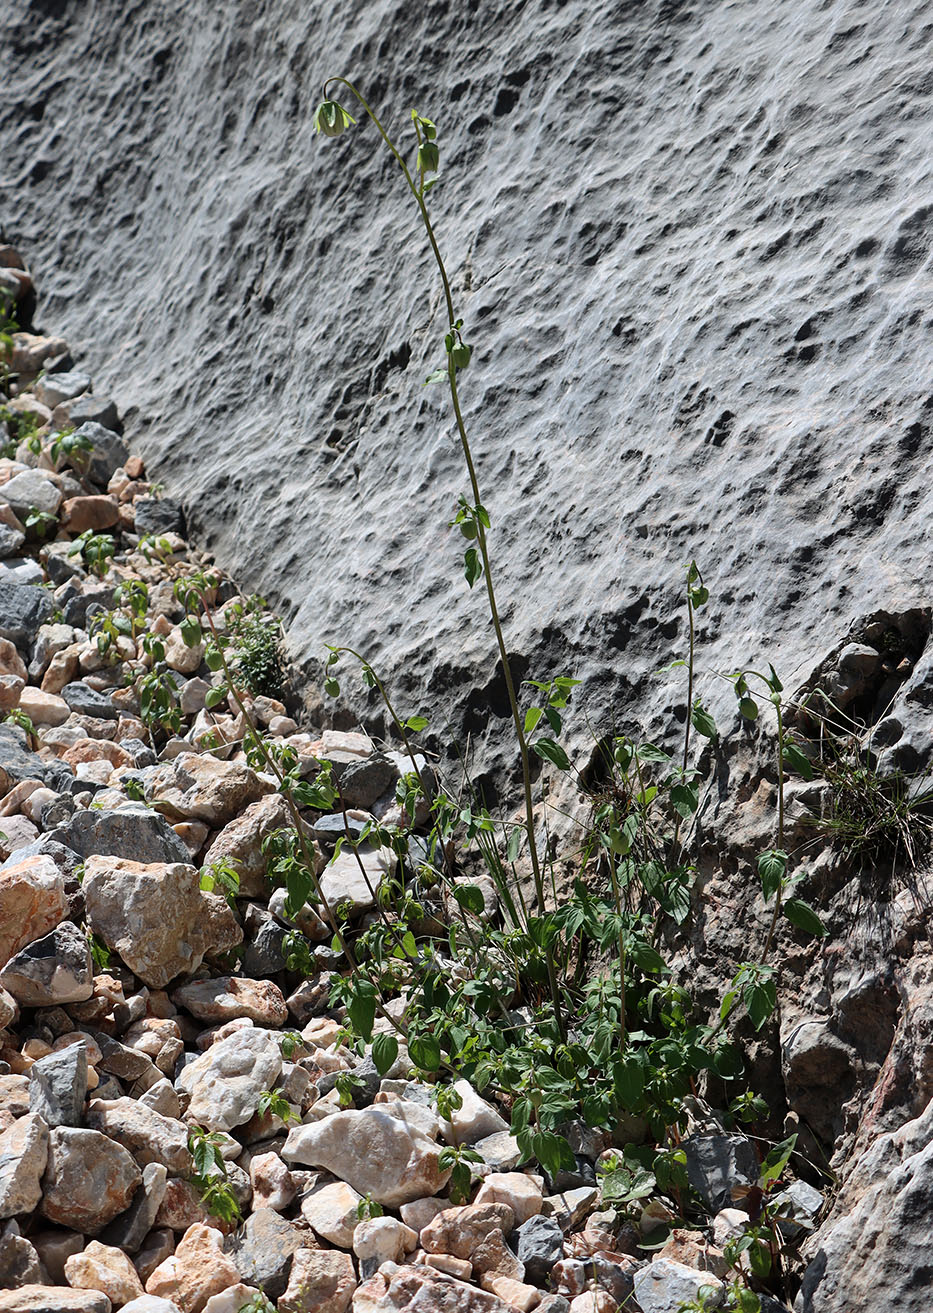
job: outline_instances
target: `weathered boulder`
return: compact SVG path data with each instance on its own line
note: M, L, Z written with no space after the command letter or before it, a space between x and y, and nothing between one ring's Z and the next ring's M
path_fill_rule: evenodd
M141 1172L126 1149L95 1130L60 1127L50 1131L47 1165L42 1183L43 1195L41 1207L44 1216L53 1223L95 1236L109 1222L128 1207L141 1181Z
M369 1194L379 1203L392 1207L439 1191L449 1179L449 1170L441 1170L438 1164L439 1147L424 1134L375 1107L357 1111L338 1112L312 1124L293 1127L282 1151L286 1161L324 1168L343 1179L361 1194Z
M162 988L177 975L195 970L206 951L222 951L238 942L242 934L222 896L201 891L197 869L185 863L138 863L114 857L94 855L86 861L84 887L89 925L149 987Z
M51 832L50 837L78 853L85 859L93 855L119 857L125 860L143 864L188 862L189 856L185 845L164 818L146 808L140 806L106 810L83 810L76 813L68 823Z
M27 1285L11 1291L0 1291L0 1313L111 1313L112 1307L111 1301L103 1292L95 1290L81 1290L43 1285Z
M186 1230L173 1255L158 1266L146 1282L146 1293L163 1296L176 1303L183 1313L201 1313L210 1297L238 1283L239 1275L233 1261L223 1252L223 1237L217 1229L201 1224L194 1224Z
M387 1263L377 1273L358 1287L353 1298L354 1313L419 1313L422 1309L437 1313L514 1313L514 1308L496 1295L444 1274L430 1267Z
M85 935L71 922L63 921L51 933L31 942L9 960L0 972L0 984L23 1006L44 1007L81 1002L90 998L93 992L93 968L89 943Z
M80 1040L37 1060L29 1070L30 1094L30 1111L40 1116L50 1129L62 1125L81 1126L88 1083L88 1051L86 1041Z
M279 1313L347 1313L357 1284L352 1260L349 1254L332 1251L301 1248L294 1255L288 1286L278 1302Z
M83 1251L67 1258L64 1265L65 1278L72 1287L103 1292L117 1309L144 1293L143 1286L131 1261L121 1250L92 1239Z
M126 1148L140 1167L161 1162L172 1175L185 1176L192 1172L192 1160L187 1145L187 1131L184 1123L164 1116L136 1099L124 1097L112 1100L92 1099L87 1110L86 1124Z
M248 767L234 762L222 761L212 756L182 753L173 760L162 765L145 781L146 797L158 811L172 818L181 820L196 819L216 827L224 826L269 790Z
M282 1071L282 1057L277 1035L267 1030L250 1028L238 1031L215 1043L200 1057L183 1068L176 1082L178 1088L191 1096L187 1114L190 1120L209 1129L229 1131L247 1121L257 1109L262 1092L274 1087Z
M48 1156L49 1134L47 1125L39 1116L28 1114L18 1118L8 1129L0 1133L0 1219L30 1213L36 1208L42 1197L41 1179L45 1171Z
M221 1023L239 1017L247 1017L259 1026L277 1027L283 1025L289 1014L284 997L277 985L271 981L225 976L201 981L193 981L176 989L173 994L174 1001L198 1019L210 1023Z
M0 968L22 947L54 929L65 916L64 880L61 872L53 860L46 856L31 856L0 868Z

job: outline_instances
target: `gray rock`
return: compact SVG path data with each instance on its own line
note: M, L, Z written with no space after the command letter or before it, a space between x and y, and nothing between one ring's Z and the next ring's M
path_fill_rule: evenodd
M49 1143L49 1130L42 1118L30 1113L20 1117L6 1130L0 1133L0 1219L31 1213L42 1199L41 1179L46 1169Z
M42 583L44 576L41 566L33 558L11 557L0 562L0 581L28 585L38 585Z
M308 1232L299 1230L270 1208L259 1208L249 1216L241 1229L227 1241L226 1249L231 1255L244 1283L260 1288L271 1299L275 1299L284 1293L293 1254L308 1242Z
M326 845L332 846L349 831L350 837L354 839L360 838L366 826L372 824L373 818L368 815L361 817L348 813L345 822L343 812L321 815L314 822L311 828L311 832L314 838Z
M330 973L320 973L310 978L304 980L286 1000L289 1011L299 1025L303 1026L313 1017L322 1015L329 1007L330 987Z
M750 1141L738 1134L720 1135L691 1135L681 1144L687 1158L687 1172L690 1186L700 1197L710 1212L715 1213L732 1203L731 1189L735 1185L747 1185L757 1181L759 1170L758 1158Z
M190 858L187 848L164 817L142 806L97 811L81 810L66 825L50 833L49 837L77 853L85 859L93 855L122 857L126 860L148 864L159 862L189 863Z
M0 558L7 559L16 555L21 549L25 541L25 535L19 530L2 523L0 527Z
M42 1212L49 1221L95 1236L109 1222L128 1207L141 1181L141 1174L128 1151L95 1130L60 1127L50 1131L48 1160L43 1180Z
M253 903L248 905L243 921L245 941L239 968L246 976L261 977L274 975L285 968L284 941L289 929L258 904Z
M16 1289L28 1284L42 1284L42 1274L38 1252L24 1236L10 1232L5 1234L0 1234L0 1289Z
M60 418L79 431L90 425L99 426L111 431L117 432L119 428L118 410L116 404L109 398L84 395L73 401L61 403ZM94 482L98 481L92 457L91 471ZM57 421L59 417L53 416Z
M79 1041L37 1060L29 1070L29 1090L30 1112L42 1117L51 1130L59 1126L78 1126L82 1125L88 1080L88 1063L86 1042Z
M394 762L386 755L377 752L368 758L349 762L335 767L335 775L338 781L341 795L347 807L360 808L369 808L393 786L398 777L398 771Z
M473 1147L482 1157L484 1161L494 1172L511 1172L520 1162L522 1155L515 1138L509 1131L501 1131L480 1139Z
M168 1175L166 1167L162 1164L153 1162L146 1165L142 1171L142 1181L128 1209L117 1217L99 1234L101 1242L121 1249L130 1254L135 1254L141 1247L155 1223L156 1216L165 1194Z
M75 781L74 773L63 763L58 761L46 762L26 747L25 737L22 731L10 725L0 724L0 766L16 782L28 779L38 779L57 791L70 786Z
M718 1300L715 1295L709 1301L711 1308L722 1302L724 1291L723 1283L709 1272L703 1272L670 1259L657 1258L634 1275L634 1289L635 1299L643 1313L678 1313L685 1302L695 1300L703 1287L710 1287L718 1292Z
M99 719L110 720L118 719L120 714L109 695L93 689L81 681L77 681L65 685L61 690L61 694L71 710L81 715Z
M62 492L48 476L36 470L27 470L15 475L0 487L0 499L8 504L20 520L24 521L29 512L34 509L53 515L57 512L62 500Z
M518 1259L524 1264L526 1279L537 1285L544 1285L555 1263L562 1258L564 1237L561 1227L553 1218L539 1215L530 1218L516 1231L516 1251Z
M93 994L93 973L90 947L87 939L73 922L64 921L49 934L32 942L11 958L0 972L0 983L22 1006L46 1007L64 1003L82 1002Z
M89 375L76 371L71 372L59 372L45 376L39 380L35 386L35 395L40 402L52 409L62 402L72 400L91 389L91 379Z
M52 614L53 604L50 594L42 588L32 585L7 582L0 582L0 636L10 639L20 651L26 653L34 641L39 628Z
M81 592L70 597L63 607L64 622L79 628L85 628L94 614L111 609L113 605L113 589L103 584L87 581L83 586Z
M149 533L159 535L173 532L185 535L185 521L182 503L170 497L160 498L140 498L134 503L135 515L135 526L138 533Z
M120 740L119 746L129 753L135 766L140 769L156 765L158 760L156 754L150 746L138 738Z
M112 1313L111 1300L101 1291L88 1289L76 1289L38 1284L27 1284L13 1291L0 1293L0 1313Z

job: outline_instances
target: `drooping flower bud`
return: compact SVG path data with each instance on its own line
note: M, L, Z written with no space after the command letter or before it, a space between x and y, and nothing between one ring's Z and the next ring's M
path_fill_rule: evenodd
M313 123L315 130L329 137L335 137L341 135L350 124L355 124L356 120L336 101L325 100L318 107L315 113Z

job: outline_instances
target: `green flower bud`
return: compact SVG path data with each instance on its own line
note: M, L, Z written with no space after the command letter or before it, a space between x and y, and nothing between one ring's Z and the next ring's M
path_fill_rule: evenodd
M356 120L340 105L336 101L325 100L318 107L315 113L313 123L315 130L329 137L339 136L351 124L355 124Z

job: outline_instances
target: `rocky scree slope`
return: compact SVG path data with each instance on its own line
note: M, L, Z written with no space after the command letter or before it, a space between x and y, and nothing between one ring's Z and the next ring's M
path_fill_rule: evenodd
M405 1048L382 1080L371 1052L347 1048L330 984L347 966L311 905L289 917L264 839L290 821L274 779L252 769L241 748L245 722L235 704L206 705L217 678L189 633L174 585L211 560L184 542L178 503L153 495L140 458L130 453L113 400L94 392L63 338L25 332L12 336L13 394L3 409L9 452L0 462L0 776L0 1310L92 1313L239 1313L276 1302L280 1313L402 1312L430 1308L665 1313L707 1286L721 1302L726 1274L721 1246L749 1225L732 1198L755 1180L760 1155L750 1141L698 1116L684 1144L701 1227L675 1231L653 1258L640 1247L661 1214L602 1207L597 1172L611 1160L611 1136L576 1126L576 1169L553 1178L520 1160L504 1108L459 1081L462 1108L439 1117L431 1084L414 1078ZM749 1044L754 1074L777 1116L786 1111L815 1155L833 1150L843 1184L821 1226L824 1198L802 1179L787 1187L787 1209L809 1260L795 1307L802 1313L835 1313L882 1299L918 1313L929 1305L924 1255L930 1220L923 1180L932 1138L927 1041L930 1001L929 891L923 882L874 890L876 939L851 921L863 877L824 846L810 874L833 937L818 955L784 929L778 1034ZM303 815L330 901L344 904L352 925L364 925L390 867L380 852L361 852L365 873L334 846L339 833L400 819L393 786L404 763L363 734L302 729L273 696L248 695L247 710L310 776L331 760L348 813ZM720 981L760 933L761 909L737 889L747 854L767 846L775 805L762 742L722 750L738 801L715 815L687 970ZM802 693L819 687L894 743L892 720L920 736L929 702L928 610L878 614L814 670ZM830 802L826 780L790 787L786 823L793 844ZM0 274L25 316L35 296L31 277L13 248L2 247ZM443 1146L469 1145L477 1155L466 1203L454 1201ZM228 577L217 575L214 623L235 635L248 608ZM143 694L160 670L163 701Z
M302 822L328 898L356 925L369 915L391 865L380 851L335 852L335 838L378 817L388 826L400 818L394 787L402 762L361 733L303 731L273 696L247 696L246 709L210 697L219 677L186 627L176 585L209 561L178 534L178 504L153 496L140 458L129 453L114 402L93 392L62 338L18 331L12 337L13 394L2 411L8 453L0 461L0 807L0 1311L22 1313L411 1313L430 1307L481 1313L610 1313L619 1308L664 1313L707 1287L720 1300L727 1271L720 1245L748 1215L720 1208L732 1181L750 1180L759 1162L748 1140L698 1131L691 1141L692 1180L708 1208L709 1233L675 1229L651 1261L637 1248L641 1233L601 1204L595 1169L610 1153L611 1136L577 1125L575 1169L551 1177L522 1158L502 1108L459 1080L459 1104L440 1117L431 1085L418 1077L404 1046L381 1079L372 1051L350 1049L329 986L348 965L312 905L290 914L263 841L292 822L274 778L252 769L242 747L247 713L310 774L331 762L347 812L305 812ZM218 573L212 623L236 639L245 599ZM468 1145L474 1157L465 1195L455 1195L443 1147ZM22 305L32 296L31 278L13 248L2 247L0 264ZM793 1202L806 1225L823 1200L800 1181ZM400 995L376 1033L405 1014Z
M778 0L768 6L663 0L631 5L549 0L522 5L323 4L36 0L0 15L0 128L5 142L0 223L58 275L47 308L133 423L142 452L174 495L182 494L201 542L216 548L246 586L271 587L298 656L316 661L324 641L348 642L394 673L402 694L444 702L456 739L477 743L480 770L495 776L505 708L477 601L463 586L446 526L465 483L444 397L420 384L442 353L443 315L410 200L370 125L326 145L314 140L310 123L323 76L346 72L402 132L411 105L439 121L443 179L430 198L476 357L463 386L508 599L506 626L522 672L582 676L591 720L601 725L634 703L658 705L646 678L682 631L677 601L683 563L696 556L713 586L708 635L716 668L776 655L783 675L814 663L860 614L929 600L924 511L929 475L931 381L927 352L933 211L930 207L928 9L920 0Z

